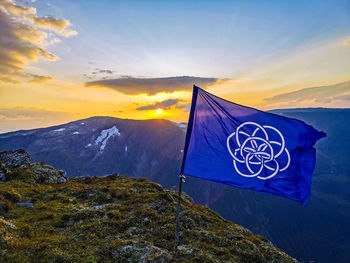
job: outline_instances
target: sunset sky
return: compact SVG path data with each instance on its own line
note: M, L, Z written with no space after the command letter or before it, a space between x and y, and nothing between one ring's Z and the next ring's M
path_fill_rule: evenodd
M92 116L110 116L135 119L164 118L175 121L187 121L192 87L196 84L212 93L237 103L262 109L305 107L350 107L350 1L346 0L234 1L164 1L50 0L0 0L0 132L49 126Z

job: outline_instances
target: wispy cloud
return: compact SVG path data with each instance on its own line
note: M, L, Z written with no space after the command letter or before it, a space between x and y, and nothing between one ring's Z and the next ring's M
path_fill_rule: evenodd
M342 43L345 45L350 45L350 40L347 40Z
M53 78L49 76L43 76L31 74L32 79L27 82L32 83L43 83L47 81L52 80Z
M36 13L36 8L32 7L23 7L19 5L16 5L13 1L9 0L1 0L0 3L0 10L14 15L17 16L35 15Z
M191 90L194 84L201 86L203 89L219 80L216 78L207 78L188 76L175 76L177 77L155 78L142 78L126 77L114 79L99 80L95 81L87 82L85 86L89 87L93 86L98 87L110 88L122 93L129 95L136 95L141 94L154 95L161 92L165 92L170 93L176 91L184 91Z
M51 61L55 61L59 58L45 49L48 45L56 43L60 41L57 37L51 35L39 29L37 25L30 22L32 19L41 19L36 16L36 9L32 7L23 7L10 0L0 0L0 26L1 30L0 39L0 59L0 82L18 83L24 80L33 79L33 76L29 73L25 72L24 69L29 63L38 61L40 59Z
M179 99L169 99L159 102L155 102L157 103L150 104L136 108L136 110L141 111L148 110L152 110L156 109L161 108L166 110L172 108L170 107L174 106L178 107L178 103L181 102L183 102L183 100Z
M59 118L64 117L71 116L69 113L53 111L45 110L46 109L32 108L21 107L17 107L15 108L0 108L0 120L22 120L33 119L31 120L38 119L46 119L51 118L54 116Z
M56 111L52 111L44 109L37 108L21 107L16 107L12 108L0 108L0 133L3 132L11 131L26 128L26 129L42 127L49 126L70 121L74 119L73 115L69 113Z
M266 103L278 105L280 108L284 105L296 107L308 105L313 106L318 104L323 106L331 103L337 100L348 100L350 93L350 81L341 83L338 84L318 87L314 87L306 88L291 92L281 94L271 97L263 99Z
M91 71L90 73L84 74L82 75L86 78L91 80L95 78L101 79L103 80L110 79L115 72L116 71L109 69L105 69L95 68L91 69L89 66L88 70L89 68Z
M42 17L32 16L34 17L30 17L30 21L37 25L38 26L46 29L51 30L66 37L72 36L77 34L77 31L67 28L71 26L71 23L67 20L63 19L59 19L52 17L44 16L46 17Z

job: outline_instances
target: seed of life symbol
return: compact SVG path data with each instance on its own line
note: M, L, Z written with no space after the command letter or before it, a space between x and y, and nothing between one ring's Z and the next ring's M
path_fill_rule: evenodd
M239 175L246 177L257 177L258 179L265 180L270 179L280 172L285 171L289 166L291 161L289 152L285 145L285 140L281 132L274 127L267 125L260 125L254 122L244 122L236 128L236 130L227 137L227 148L233 159L233 164L236 171Z

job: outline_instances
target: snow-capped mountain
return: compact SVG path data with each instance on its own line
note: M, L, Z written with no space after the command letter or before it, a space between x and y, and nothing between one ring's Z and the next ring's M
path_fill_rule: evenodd
M17 131L0 135L0 149L10 149L21 148L27 150L31 155L33 161L40 161L44 160L48 163L66 170L69 176L78 176L86 174L101 176L112 173L119 173L139 177L146 177L164 184L164 174L177 174L181 156L181 151L185 134L185 130L176 123L165 120L132 120L107 117L94 117L53 127L24 131ZM176 184L176 177L173 182Z
M216 183L194 178L187 178L183 188L196 202L210 207L218 212L225 218L231 220L267 237L276 245L291 255L305 262L350 262L349 246L350 222L350 109L294 109L273 111L276 113L302 120L327 133L327 137L317 143L317 161L310 202L305 207L292 201L262 193L230 187ZM32 155L32 161L40 161L44 160L58 168L65 169L70 177L86 174L101 176L114 172L139 177L146 177L168 188L177 186L185 134L186 125L164 120L129 120L106 117L95 117L53 127L0 134L0 150L25 149Z

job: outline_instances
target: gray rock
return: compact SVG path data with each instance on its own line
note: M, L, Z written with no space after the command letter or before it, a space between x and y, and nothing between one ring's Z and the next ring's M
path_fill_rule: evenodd
M21 149L20 150L8 151L6 151L0 152L0 159L6 166L10 168L21 167L29 167L31 162L29 154L25 151Z
M32 170L35 175L35 180L39 183L49 183L47 184L54 183L63 183L67 181L66 172L63 170L56 169L52 166L47 164L43 165L39 163L35 163L31 165Z
M17 204L18 206L25 207L32 207L33 206L33 202L32 204L30 200L27 200L29 201L18 203Z
M92 210L96 210L105 208L105 205L99 205L89 208Z
M97 176L84 175L82 176L78 176L71 179L76 182L81 182L81 183L87 180L89 180L97 178Z
M6 180L6 170L4 168L0 167L0 181L5 182Z
M68 180L64 177L59 177L58 179L57 177L57 182L60 183L64 183Z
M147 224L151 222L151 221L152 220L147 217L145 217L143 221L146 225Z

